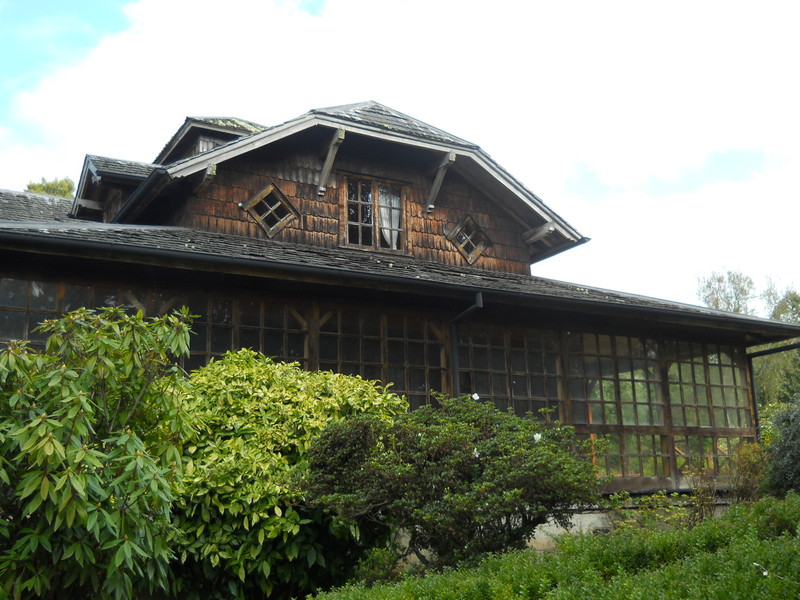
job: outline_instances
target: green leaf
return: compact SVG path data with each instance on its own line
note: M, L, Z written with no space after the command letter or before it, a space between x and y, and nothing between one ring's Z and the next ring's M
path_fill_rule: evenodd
M41 481L40 490L40 494L43 501L47 498L50 488L50 480L46 475Z
M117 550L114 556L113 563L115 567L119 567L126 559L126 545L123 543Z

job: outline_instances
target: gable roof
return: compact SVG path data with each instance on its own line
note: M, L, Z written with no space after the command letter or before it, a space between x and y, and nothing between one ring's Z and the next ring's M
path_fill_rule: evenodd
M321 128L392 144L421 149L454 159L452 169L522 221L531 224L531 232L540 227L547 229L548 237L532 242L532 263L589 241L476 145L374 101L311 110L285 123L236 137L229 142L205 152L156 167L111 220L122 223L135 221L160 194L180 181L214 168L218 164L314 128ZM181 131L194 127L217 125L236 128L240 120L188 119ZM263 127L250 123L253 128Z
M71 214L80 217L99 213L102 209L102 204L98 201L101 194L101 186L106 185L123 185L131 188L140 185L152 172L157 166L152 164L92 155L86 155L74 200Z
M324 115L361 125L385 130L393 133L406 135L412 138L423 139L447 144L472 148L478 147L471 143L421 121L413 118L374 101L357 103L324 108L312 109L308 114L315 114Z
M69 200L28 193L0 191L0 251L48 253L78 259L99 260L131 265L146 264L179 271L205 272L284 280L299 277L327 286L377 289L440 299L469 299L471 294L482 292L487 306L518 306L525 310L545 310L598 317L625 319L665 329L726 332L752 345L800 336L800 326L695 306L524 275L479 270L424 261L401 255L390 256L343 248L319 248L178 227L103 223L68 218Z
M220 134L226 139L232 139L253 134L265 130L265 126L249 121L233 117L187 117L183 124L167 143L155 159L153 163L162 164L172 161L167 160L170 156L182 143L186 139L193 135L198 135L204 132Z
M0 222L51 223L70 222L69 212L72 205L72 199L24 192L17 192L0 189Z

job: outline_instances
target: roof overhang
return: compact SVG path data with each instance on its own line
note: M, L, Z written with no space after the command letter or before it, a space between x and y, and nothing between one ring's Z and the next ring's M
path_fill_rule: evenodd
M194 277L211 275L273 282L279 290L290 284L359 295L373 293L417 303L451 307L454 300L469 301L478 291L483 294L486 309L508 315L514 311L532 312L546 320L583 321L594 327L605 326L616 330L633 328L647 331L680 332L713 339L726 339L750 346L800 337L800 326L742 315L527 276L505 274L458 267L450 267L398 257L354 251L301 248L291 245L178 228L82 223L26 223L0 225L0 253L48 258L46 265L59 257L71 264L77 259L96 261L115 266L115 272L123 273L127 268L156 268L167 278L179 273Z
M216 165L317 127L337 131L344 131L347 136L361 136L391 144L397 144L454 157L453 170L480 189L506 210L529 225L533 240L530 245L532 263L589 241L476 145L458 139L446 140L424 139L399 131L392 131L366 123L361 123L332 115L312 111L285 123L233 141L204 153L156 169L159 189L157 193L153 193L155 182L148 178L141 186L144 190L136 190L112 221L117 222L130 222L138 215L143 213L160 192L175 183L205 170L211 165ZM539 228L544 228L545 236L534 236Z

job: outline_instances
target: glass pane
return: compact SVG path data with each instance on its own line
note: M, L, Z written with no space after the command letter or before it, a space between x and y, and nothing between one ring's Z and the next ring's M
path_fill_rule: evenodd
M210 346L211 353L223 353L232 349L232 328L226 327L214 327L211 329Z
M387 343L388 355L388 362L395 364L405 364L404 342L400 341L391 340ZM461 360L462 366L468 366L469 362Z
M23 280L4 278L0 280L0 302L3 306L12 307L24 307L26 300L27 282Z
M288 357L295 359L300 359L305 358L306 354L305 348L306 334L290 333L287 335Z
M61 310L64 312L68 312L76 309L80 307L88 307L91 302L91 288L88 286L67 285L64 286L64 295L62 301Z
M56 307L56 303L58 292L58 284L50 282L46 282L30 281L30 308L36 310L54 310Z
M284 337L282 332L272 331L264 331L263 340L263 352L266 356L273 357L279 357L284 355Z
M260 352L260 331L257 329L241 329L239 336L239 346L242 348L249 348Z
M260 326L260 302L252 300L242 300L240 303L240 325L256 327Z
M366 339L362 341L363 355L365 362L381 362L381 344L380 340L372 339Z
M233 311L232 308L232 300L214 299L212 302L212 307L211 322L218 324L232 324L233 319L232 316Z
M25 315L23 312L19 312L0 310L0 339L8 340L13 339L20 340L24 338L24 323Z
M325 335L321 335L319 345L320 343L319 352L321 360L334 360L338 359L338 343L336 337Z
M192 329L193 334L190 338L190 351L206 352L206 345L207 327L203 325L193 324Z

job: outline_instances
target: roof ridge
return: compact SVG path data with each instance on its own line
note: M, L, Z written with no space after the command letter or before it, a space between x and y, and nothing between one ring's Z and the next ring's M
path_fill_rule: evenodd
M421 120L376 101L368 101L329 107L312 109L306 114L320 114L352 121L374 127L419 138L425 138L472 148L479 148L477 144L461 138Z

